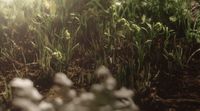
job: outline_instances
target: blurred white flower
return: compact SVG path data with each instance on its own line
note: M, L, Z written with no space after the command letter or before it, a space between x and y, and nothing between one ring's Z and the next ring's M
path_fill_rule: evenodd
M71 80L63 73L60 73L62 72L56 74L54 79L56 91L58 92L59 97L56 98L49 102L44 102L46 101L42 100L43 97L34 86L32 81L25 79L16 78L11 81L10 85L13 89L14 98L12 102L14 107L18 108L23 111L96 111L94 110L101 111L138 111L138 107L137 106L132 99L132 97L134 94L132 90L129 90L125 88L124 87L119 90L116 91L115 87L116 89L117 82L114 77L113 78L109 71L105 66L101 66L96 72L98 76L104 77L103 81L99 84L92 85L91 92L84 92L79 95L81 96L77 96L77 92L73 89L71 89L71 88L73 84Z
M96 71L97 72L95 72L97 76L101 78L102 77L106 77L111 75L110 71L109 70L109 69L104 66L100 66Z
M60 97L56 97L56 99L55 97L52 103L55 107L57 107L62 106L64 102L63 101Z
M87 106L91 105L92 101L93 103L95 99L95 95L92 93L82 93L80 97L80 101L82 105Z
M55 111L55 109L51 103L46 102L42 101L39 105L38 107L39 107L41 111Z
M21 109L21 111L41 111L38 106L34 104L30 101L26 99L18 98L16 100L15 98L12 102L13 106L17 108Z
M71 87L73 84L73 82L63 73L59 72L58 74L57 72L54 78L54 83L56 83L58 85L67 87Z
M92 85L91 91L94 93L99 93L103 91L104 89L105 88L101 85L99 84L96 84Z
M65 92L64 95L64 101L67 102L71 102L77 95L76 91L72 89L70 90Z
M119 90L114 92L115 97L120 98L131 98L134 94L132 90L129 90L124 87L123 87Z
M28 79L15 78L10 82L10 86L13 88L30 88L31 87L32 89L33 85L33 82L32 81Z
M104 106L99 108L99 111L115 111L113 109L110 105L106 105Z
M138 111L139 109L132 99L132 97L134 94L135 93L131 90L129 90L124 87L123 87L119 90L114 92L114 96L119 100L121 101L115 101L114 103L114 107L117 109L122 109L124 111Z
M27 79L16 78L14 79L10 82L10 85L13 91L13 97L16 98L23 98L36 102L40 101L42 99L42 95L40 94L36 88L34 88L33 83L31 80Z
M114 90L117 84L117 81L114 79L116 78L114 78L111 76L109 77L103 82L104 86L107 90Z
M77 106L71 102L67 104L66 104L59 109L59 111L77 111L77 107L79 106Z
M43 97L38 91L36 88L33 88L30 90L26 92L29 92L29 94L27 93L28 100L29 99L33 101L36 102L40 101Z

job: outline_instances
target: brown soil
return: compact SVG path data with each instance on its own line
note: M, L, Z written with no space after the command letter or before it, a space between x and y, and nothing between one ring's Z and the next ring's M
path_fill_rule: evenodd
M140 107L142 111L200 111L200 61L194 60L191 66L174 74L169 74L161 72L157 79L153 81L151 87L143 91L136 95L135 99L137 103ZM53 82L52 84L52 79L55 71L51 70L52 71L46 71L42 69L38 64L34 63L29 64L25 65L21 62L8 59L1 59L0 62L0 103L2 103L8 107L9 100L5 94L6 88L8 84L7 84L11 79L15 77L19 77L28 78L34 81L35 85L39 90L43 94L44 94L47 99L57 96L54 92L52 88ZM74 88L80 91L84 89L88 89L95 81L93 73L94 69L93 61L88 59L78 58L73 60L68 67L65 72L68 76L70 78L74 81ZM86 66L83 64L88 64L89 61L90 66Z

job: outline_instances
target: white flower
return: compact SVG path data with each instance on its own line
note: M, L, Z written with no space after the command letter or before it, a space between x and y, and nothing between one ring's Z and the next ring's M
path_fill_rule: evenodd
M40 103L39 106L40 110L45 111L55 111L55 110L52 104L47 102L44 102L44 101Z
M54 82L59 85L67 87L71 87L73 84L73 83L65 74L60 72L61 73L58 73L55 75Z
M31 89L29 94L27 94L27 97L31 100L35 102L40 101L43 97L38 91L36 88L33 88Z
M132 97L134 94L132 90L129 90L124 87L119 90L114 92L114 96L121 101L115 101L114 103L114 107L117 109L122 109L124 111L138 111L139 109L132 99Z
M28 79L15 78L10 82L10 86L14 88L32 88L33 86L33 82L32 81Z
M104 87L108 90L114 90L117 84L116 80L111 76L109 77L105 80L103 84L104 84Z
M73 99L77 96L77 94L75 90L72 89L70 90L67 92L66 91L66 95L65 98L71 101Z
M14 99L12 103L14 107L16 107L22 110L23 111L42 111L36 106L38 105L36 105L30 101L26 99L18 98L16 99Z
M95 99L95 95L92 93L83 93L82 95L81 93L80 100L82 105L87 106L88 105L89 106Z
M109 69L104 66L100 66L96 71L96 75L99 77L106 77L111 75L110 71L109 70Z
M124 87L123 87L119 90L114 92L115 97L120 98L131 98L133 95L134 94L132 90L129 90Z
M96 85L92 85L91 91L95 93L101 93L104 89L104 87L103 86L99 84L94 84Z
M40 94L36 88L34 88L33 83L31 80L27 79L16 78L14 79L10 82L10 85L13 89L13 94L14 98L23 98L36 102L40 101L42 99L42 95Z
M55 107L58 107L63 105L63 101L60 97L56 97L53 101L54 102L52 102Z

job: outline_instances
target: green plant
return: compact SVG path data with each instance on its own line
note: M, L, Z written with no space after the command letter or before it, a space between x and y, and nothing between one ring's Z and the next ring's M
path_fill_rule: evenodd
M21 0L14 0L13 4L0 3L0 22L3 22L0 26L0 53L0 57L5 57L15 59L20 58L20 62L26 64L30 61L39 63L43 69L50 70L52 67L54 70L61 71L73 60L72 58L77 55L81 55L85 59L92 59L95 65L94 67L103 64L111 68L121 85L126 85L139 91L149 86L151 81L159 70L162 70L170 72L177 69L177 67L182 69L186 67L193 56L200 51L196 50L194 53L187 55L187 49L184 44L188 44L193 40L199 42L199 14L198 10L194 18L192 13L191 15L191 1L187 0L126 0L122 1L118 0L84 0L80 1L76 0L49 0L27 1L20 5ZM34 55L33 60L27 60L29 59L26 54L29 50L33 50L32 54ZM87 78L91 78L89 74ZM90 58L85 58L89 56Z
M139 1L125 1L123 2L115 0L111 2L109 7L108 4L105 8L101 1L92 1L87 5L88 9L81 11L84 13L78 18L81 22L80 28L78 31L78 36L83 37L82 44L84 48L90 52L90 55L94 55L96 59L98 65L102 64L111 65L117 67L116 76L121 83L122 84L126 84L125 81L131 81L129 85L132 86L138 90L139 90L147 86L148 81L154 76L150 74L151 72L150 61L152 60L147 60L147 58L151 58L151 54L152 42L156 38L162 34L165 38L161 38L167 40L171 34L171 30L166 26L159 22L155 22L153 21L145 15L141 15L137 13L138 10L142 10L142 8L136 6ZM123 80L127 77L135 78L134 79L128 80ZM136 8L132 8L131 4L132 5L137 7ZM144 73L144 76L141 76L141 73ZM144 85L140 85L144 83Z
M3 78L4 90L1 94L0 92L0 96L2 97L2 102L0 99L0 103L3 102L3 103L8 102L12 100L12 95L13 97L11 89L9 85L6 81L5 78ZM0 106L0 108L1 108L1 107Z
M33 21L33 23L31 26L31 28L36 35L35 36L36 38L34 43L37 48L39 52L38 59L39 63L41 64L43 68L51 68L51 63L56 64L56 70L61 70L63 65L66 65L69 61L72 56L74 48L75 48L79 45L76 43L74 43L74 38L70 33L67 28L67 23L66 21L68 17L68 12L67 12L70 8L70 6L66 6L66 5L71 4L72 1L68 1L63 0L59 1L55 1L57 2L51 1L46 1L47 3L45 4L49 7L46 7L47 12L45 12L45 10L40 12ZM51 7L49 6L50 4L51 2Z

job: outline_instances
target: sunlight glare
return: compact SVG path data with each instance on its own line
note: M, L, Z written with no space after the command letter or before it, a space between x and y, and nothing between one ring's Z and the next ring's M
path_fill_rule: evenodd
M3 2L9 5L9 4L13 3L13 0L0 0Z

